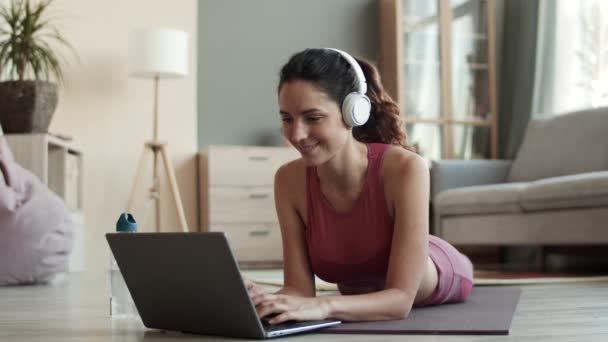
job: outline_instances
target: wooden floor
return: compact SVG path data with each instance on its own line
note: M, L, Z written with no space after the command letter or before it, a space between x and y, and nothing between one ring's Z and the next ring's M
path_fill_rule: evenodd
M0 288L0 341L124 341L128 341L235 340L216 337L163 332L147 329L136 321L110 319L108 305L108 282L105 274L93 275L74 275L54 285L13 287ZM608 281L576 284L530 285L523 286L522 295L516 311L509 336L363 335L329 335L313 333L287 337L287 341L437 341L553 341L608 341Z

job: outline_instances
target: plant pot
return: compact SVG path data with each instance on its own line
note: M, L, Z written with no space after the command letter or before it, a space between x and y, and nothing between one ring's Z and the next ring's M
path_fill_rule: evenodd
M57 84L45 81L8 81L0 82L0 123L5 134L42 133L47 133L50 123L58 102Z

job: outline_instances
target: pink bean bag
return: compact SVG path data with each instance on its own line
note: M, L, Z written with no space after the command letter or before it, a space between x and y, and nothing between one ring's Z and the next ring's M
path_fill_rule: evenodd
M49 281L59 272L66 270L73 242L73 225L63 201L43 184L36 176L16 163L5 139L0 132L0 285L6 285L29 284Z

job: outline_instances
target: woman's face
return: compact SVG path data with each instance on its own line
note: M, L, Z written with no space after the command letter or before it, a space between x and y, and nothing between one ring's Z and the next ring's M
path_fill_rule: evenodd
M298 80L284 83L281 88L279 94L279 103L283 132L286 139L300 152L305 163L310 166L323 164L330 159L340 150L347 140L350 131L342 120L341 111L337 103L330 98L327 94L319 89L311 82Z

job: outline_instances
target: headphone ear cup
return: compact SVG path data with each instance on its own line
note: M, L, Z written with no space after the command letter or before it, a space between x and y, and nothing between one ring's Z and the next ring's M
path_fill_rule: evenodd
M349 127L353 127L360 126L364 124L368 121L370 115L371 109L371 103L368 97L365 95L353 92L348 94L344 100L342 106L342 110L343 118L346 123Z

